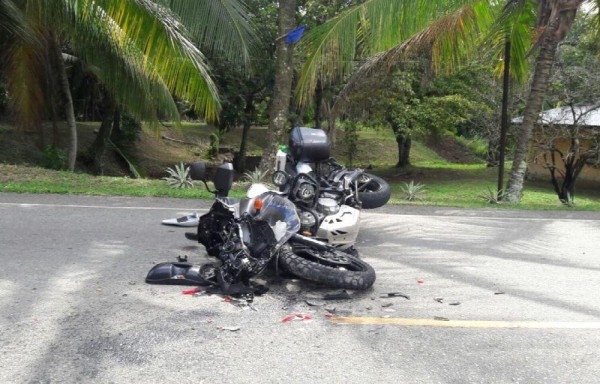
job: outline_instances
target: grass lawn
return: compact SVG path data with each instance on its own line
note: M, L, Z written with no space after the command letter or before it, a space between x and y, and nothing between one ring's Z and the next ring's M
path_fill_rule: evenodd
M527 184L522 201L517 205L486 203L482 197L496 188L497 168L487 168L483 162L471 164L456 164L444 160L428 147L417 141L413 143L411 154L412 166L402 169L393 167L397 160L397 149L392 130L365 130L359 132L360 137L357 150L353 155L353 166L367 168L369 172L380 175L390 182L393 192L390 204L424 205L480 208L505 208L537 210L587 210L600 211L600 190L577 190L574 207L567 207L560 203L549 182ZM59 193L102 195L155 196L190 198L212 198L211 194L205 191L203 186L185 190L169 188L164 180L156 179L134 179L126 177L91 176L87 174L55 171L31 165L12 165L15 161L0 158L0 192ZM180 144L162 139L156 134L147 134L136 145L136 152L131 153L137 164L150 164L147 169L154 169L153 175L166 176L164 172L165 164L174 165L180 161L187 162L196 161L201 158L203 149L213 128L200 124L183 123L180 127L172 127L161 130L163 135L198 145ZM421 199L414 201L406 201L402 189L406 182L422 183L426 190ZM264 128L251 129L249 150L251 154L258 154L264 144ZM333 150L333 155L341 162L348 162L348 153L341 132L338 143ZM227 133L221 142L223 146L236 147L242 131L238 129ZM232 196L243 196L247 185L235 184ZM93 130L95 123L81 123L82 136L90 140L84 133ZM12 129L4 127L4 135L0 135L0 142L11 139L5 134Z

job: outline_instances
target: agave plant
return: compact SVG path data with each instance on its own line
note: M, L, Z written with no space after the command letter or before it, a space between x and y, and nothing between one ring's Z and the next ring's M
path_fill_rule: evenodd
M426 193L425 185L420 183L414 183L414 180L412 180L408 183L404 183L401 187L401 191L404 195L404 199L408 201L413 201L421 199L422 195Z
M166 180L171 188L175 188L182 189L189 188L193 187L193 182L189 174L190 170L190 167L185 167L183 163L174 166L174 168L167 168L165 171L169 173L169 177L164 177L163 180Z
M248 183L251 184L259 183L263 182L263 179L267 176L268 172L264 171L260 168L257 168L253 171L248 171L244 173L244 175L243 180Z

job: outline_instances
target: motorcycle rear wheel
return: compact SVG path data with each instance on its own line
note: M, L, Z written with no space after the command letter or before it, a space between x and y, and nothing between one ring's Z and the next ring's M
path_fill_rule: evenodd
M391 189L389 184L383 179L372 174L364 173L364 175L370 180L366 183L361 183L360 178L358 181L359 185L358 186L359 191L358 194L362 204L362 208L367 209L371 209L378 208L386 204L389 200L391 196Z
M290 245L284 245L280 251L279 262L283 269L301 278L335 288L357 290L365 290L371 287L375 281L376 277L374 269L368 264L362 260L338 250L324 251L306 247L299 247L294 250Z

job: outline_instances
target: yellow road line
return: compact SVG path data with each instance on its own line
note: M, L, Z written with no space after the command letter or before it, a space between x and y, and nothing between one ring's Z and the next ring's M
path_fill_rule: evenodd
M574 322L552 321L548 322L542 321L483 321L461 320L412 319L408 318L388 318L366 317L333 317L332 322L338 324L377 325L421 326L438 327L473 328L515 328L538 329L600 329L600 322Z

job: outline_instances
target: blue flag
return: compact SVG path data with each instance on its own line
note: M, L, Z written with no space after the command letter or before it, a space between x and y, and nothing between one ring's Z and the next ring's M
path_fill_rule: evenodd
M286 39L286 43L288 44L292 44L298 42L302 36L306 27L302 25L297 28L297 29L293 30L287 34Z

